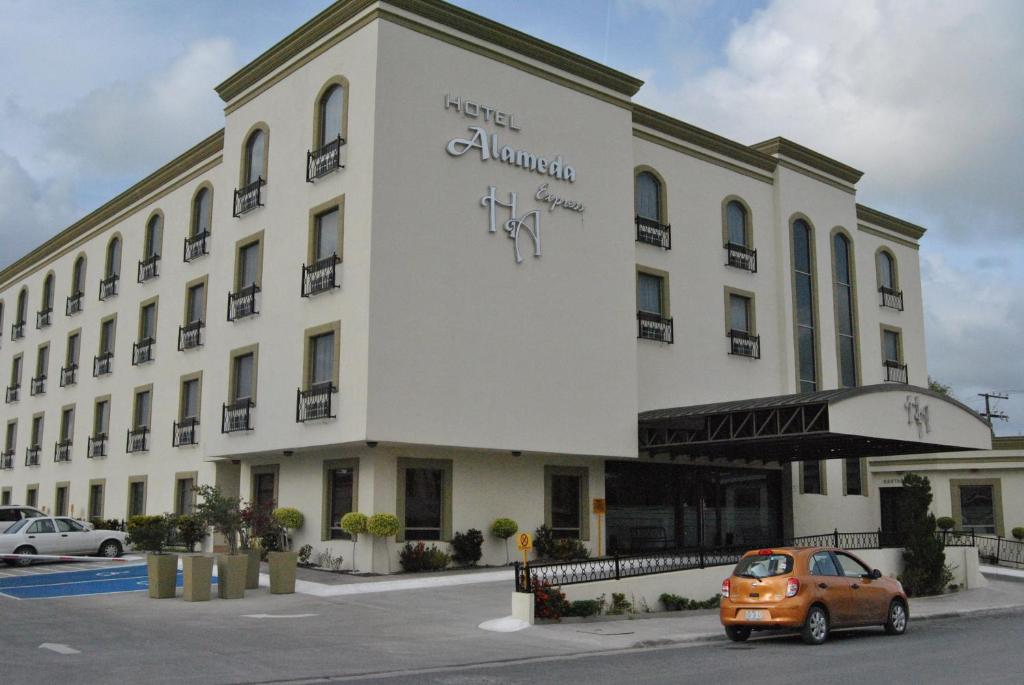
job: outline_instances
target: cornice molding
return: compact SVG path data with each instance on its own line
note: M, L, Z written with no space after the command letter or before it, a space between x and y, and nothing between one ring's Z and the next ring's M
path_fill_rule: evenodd
M856 184L863 175L863 172L782 137L778 137L749 146L753 149L771 156L778 155L806 165L811 168L830 175L852 185Z
M857 219L894 232L918 241L926 232L925 228L863 205L857 203L856 208Z
M993 450L1024 450L1024 436L1006 436L1002 437L993 437Z

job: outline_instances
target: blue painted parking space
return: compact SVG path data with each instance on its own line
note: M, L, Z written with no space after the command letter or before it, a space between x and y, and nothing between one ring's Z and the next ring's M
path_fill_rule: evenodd
M18 599L40 599L144 591L148 589L147 570L144 564L84 570L0 578L0 595ZM183 583L182 571L177 573L177 586L181 587ZM213 583L217 582L215 576Z

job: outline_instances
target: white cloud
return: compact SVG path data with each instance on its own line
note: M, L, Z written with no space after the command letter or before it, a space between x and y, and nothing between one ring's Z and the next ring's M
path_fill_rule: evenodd
M65 182L38 182L26 171L15 157L0 151L0 216L3 220L0 224L0 268L34 248L74 219L76 213L69 184Z

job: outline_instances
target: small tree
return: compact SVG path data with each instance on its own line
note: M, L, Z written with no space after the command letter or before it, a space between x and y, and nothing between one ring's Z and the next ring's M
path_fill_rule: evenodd
M240 507L240 498L225 496L217 486L202 485L193 489L201 500L197 502L194 513L206 526L211 527L226 538L230 555L238 554L238 543L242 528L242 521Z
M921 596L942 593L951 578L945 566L944 542L936 534L936 518L929 510L933 498L929 479L915 474L906 474L902 480L904 501L903 512L906 522L905 550L903 554L905 565L901 580L909 595Z
M247 549L260 550L261 558L265 558L268 552L279 549L283 530L272 515L270 506L263 506L250 502L240 510L242 525L241 532L242 548Z
M1012 536L1017 540L1024 541L1024 527L1014 527L1011 531Z
M166 515L140 515L129 518L127 525L127 534L126 541L137 549L155 554L162 554L172 528L172 516Z
M195 515L184 514L177 517L176 524L180 540L185 544L186 548L189 553L194 552L195 545L203 540L206 534L206 527L202 521Z
M342 516L339 524L342 530L351 537L353 545L352 566L353 572L357 571L356 560L356 544L359 535L367 532L368 518L366 515L359 512L348 512Z
M386 513L378 513L373 515L368 519L367 526L367 532L375 537L384 538L387 554L389 574L391 573L390 556L390 551L387 543L390 538L396 535L400 527L400 521L394 514Z
M506 554L506 564L510 563L508 543L508 539L513 536L518 532L518 525L515 520L508 518L498 518L492 523L491 532L493 536L503 540L505 544Z
M304 524L304 516L299 510L289 507L278 508L273 510L272 515L273 519L282 530L282 535L283 541L282 548L290 550L292 546L292 542L288 532L300 529Z

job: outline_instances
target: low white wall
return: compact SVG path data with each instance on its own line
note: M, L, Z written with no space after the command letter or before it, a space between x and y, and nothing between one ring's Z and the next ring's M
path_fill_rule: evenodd
M615 580L599 581L575 585L569 585L561 587L568 601L596 599L603 594L609 603L613 593L623 593L638 611L642 611L644 601L651 611L661 611L665 609L659 601L660 594L669 593L697 600L705 600L721 592L722 581L729 577L733 567L730 565L684 571L673 572Z

